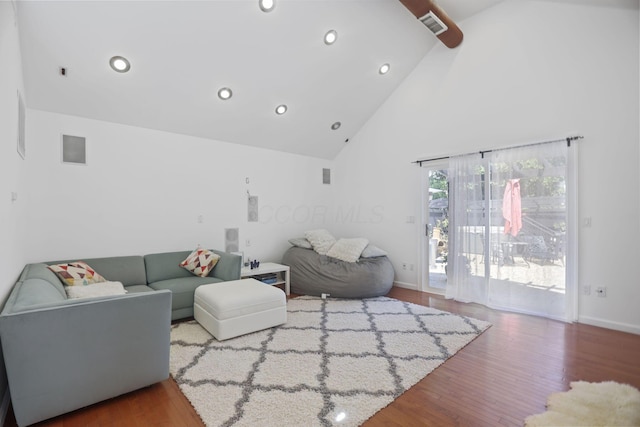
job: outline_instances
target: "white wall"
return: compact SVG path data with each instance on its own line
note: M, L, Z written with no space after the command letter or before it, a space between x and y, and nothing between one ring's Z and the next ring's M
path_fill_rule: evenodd
M224 228L240 228L241 248L247 257L278 261L288 246L287 239L301 235L307 229L323 226L331 187L322 184L322 167L332 167L329 161L233 144L34 110L28 110L29 163L28 262L68 258L124 255L192 249L197 245L224 250ZM61 163L61 134L86 137L87 166L71 165ZM249 223L247 219L247 191L259 198L260 221ZM201 214L204 222L197 222ZM245 246L248 238L252 246Z
M0 301L4 301L7 294L24 265L24 244L22 234L26 228L24 219L27 195L24 181L26 161L21 158L17 151L18 119L18 90L24 95L21 61L17 27L15 23L13 7L10 2L0 2L0 80L0 236ZM18 199L12 203L11 196L12 191L18 194Z
M460 24L466 38L459 48L451 50L439 45L434 48L341 153L336 160L336 203L346 205L358 203L368 207L376 206L383 218L376 223L335 223L336 234L367 236L390 253L400 282L419 286L420 244L420 169L409 163L419 158L464 153L579 134L586 136L579 144L579 217L592 217L592 227L579 229L579 267L580 285L608 286L608 297L580 296L579 309L580 321L640 333L640 291L637 265L640 249L639 192L639 22L637 1L607 2L607 6L582 5L578 2L522 1L503 2ZM402 261L417 265L413 272L400 270ZM407 216L416 216L416 224L406 223Z
M0 126L0 304L3 304L25 263L25 244L23 236L26 225L24 216L26 209L27 189L24 181L26 161L17 154L18 114L17 92L24 94L23 79L17 24L16 24L12 2L0 1L0 65ZM0 424L4 423L9 403L3 359L0 354ZM18 193L18 198L15 202L11 201L11 192Z

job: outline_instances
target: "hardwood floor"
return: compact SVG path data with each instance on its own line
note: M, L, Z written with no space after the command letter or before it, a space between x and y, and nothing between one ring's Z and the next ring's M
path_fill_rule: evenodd
M544 411L547 396L552 392L567 390L571 381L582 380L594 382L612 380L630 384L640 389L640 336L581 324L568 324L536 317L497 311L475 304L463 304L437 296L394 287L389 296L402 300L488 321L494 325L489 329L384 409L367 421L363 426L522 426L526 416ZM39 424L50 427L102 426L202 426L203 424L173 380L169 380ZM15 421L10 413L5 426L14 427Z

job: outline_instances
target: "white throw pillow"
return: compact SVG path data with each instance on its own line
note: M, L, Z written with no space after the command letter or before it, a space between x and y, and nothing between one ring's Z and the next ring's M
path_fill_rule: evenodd
M317 230L311 230L306 232L305 235L306 238L310 243L313 248L318 254L322 255L326 255L329 250L333 245L336 241L335 237L328 232L327 230L323 229L319 229Z
M293 238L288 240L289 243L293 246L302 248L307 249L313 249L312 245L311 244L306 238L302 237L298 238Z
M373 258L377 257L386 256L389 254L387 252L381 249L376 246L370 244L365 247L365 248L362 252L361 257L364 258Z
M368 240L364 238L341 238L330 248L326 255L333 258L348 262L355 262L359 259L362 252L368 244Z
M97 283L81 286L76 285L74 286L65 286L65 290L69 299L82 298L86 298L117 295L123 295L127 293L122 283L117 281L106 281L104 282Z

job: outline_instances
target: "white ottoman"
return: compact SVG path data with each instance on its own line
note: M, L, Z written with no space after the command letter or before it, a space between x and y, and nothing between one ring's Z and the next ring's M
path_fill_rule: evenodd
M285 293L280 289L261 282L252 278L204 285L197 287L194 296L194 318L199 323L217 339L222 340L265 329L285 323L287 318L286 301Z

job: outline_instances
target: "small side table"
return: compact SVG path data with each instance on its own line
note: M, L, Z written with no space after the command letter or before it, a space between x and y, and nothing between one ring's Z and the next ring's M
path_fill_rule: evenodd
M261 262L259 268L252 269L249 267L243 267L241 270L241 278L248 278L263 274L278 273L280 277L278 281L269 285L285 285L285 294L290 296L290 267L285 265L269 262Z

